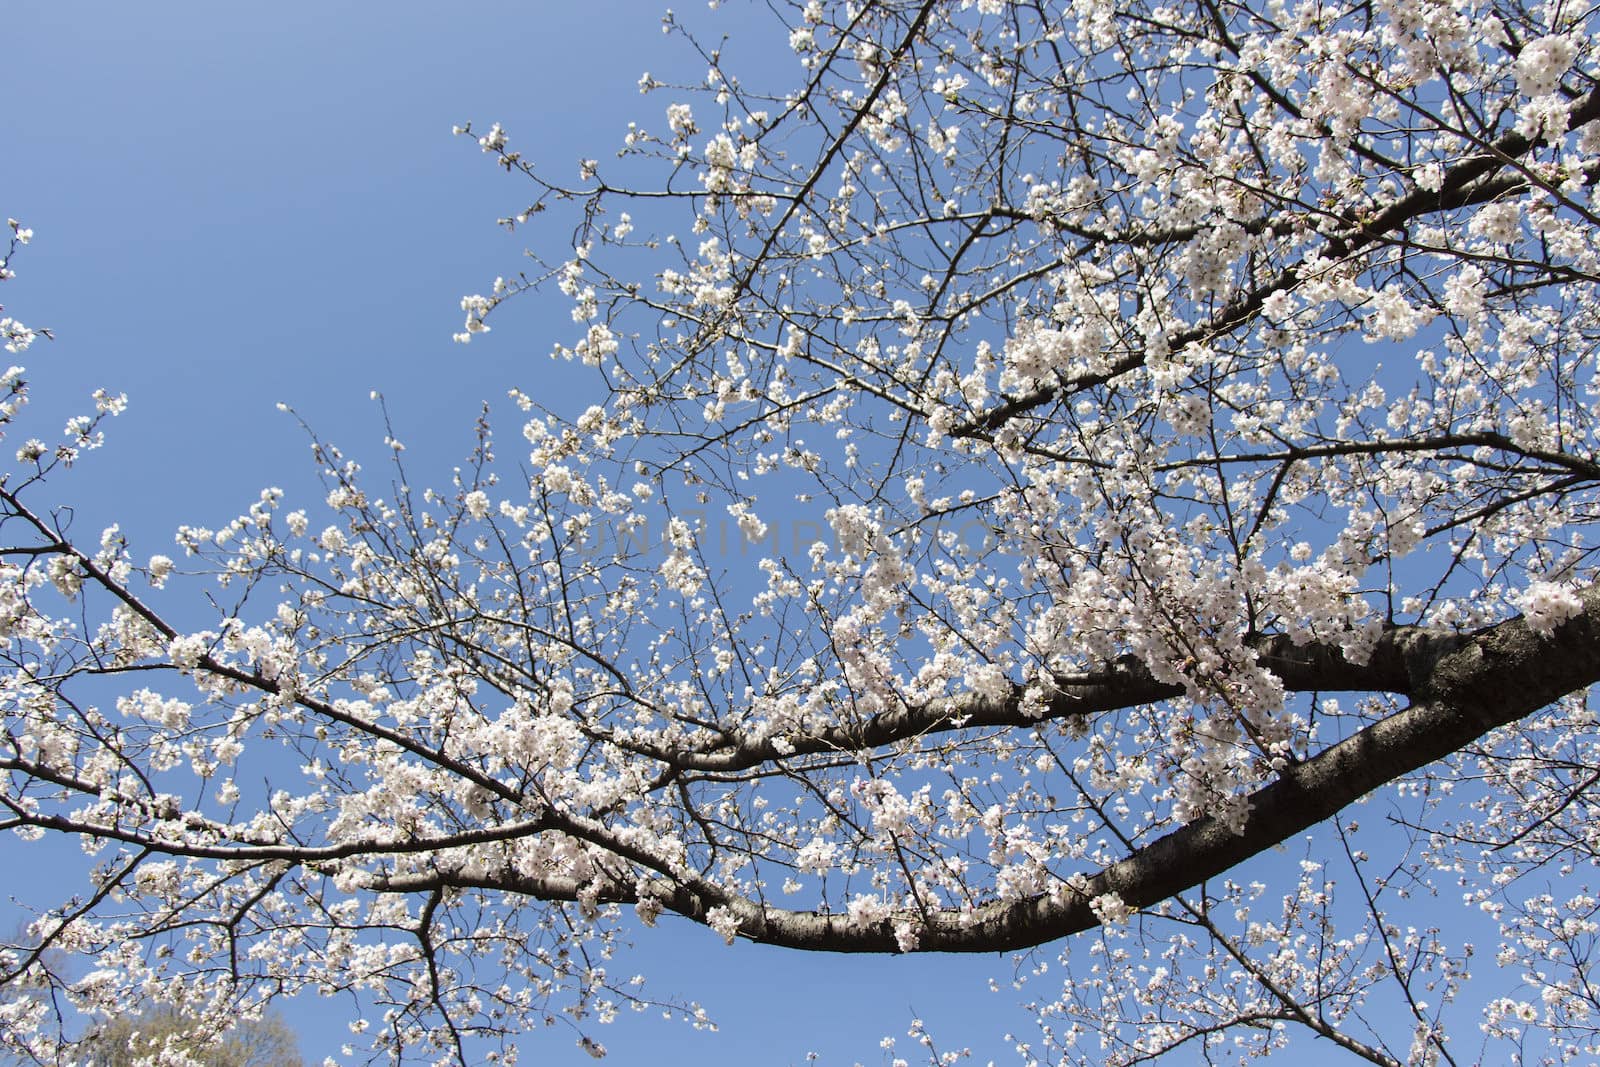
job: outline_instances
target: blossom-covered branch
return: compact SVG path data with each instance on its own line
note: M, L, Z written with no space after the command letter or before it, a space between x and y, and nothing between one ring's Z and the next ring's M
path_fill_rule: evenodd
M533 202L503 222L535 235L529 271L464 299L460 340L482 345L523 293L548 286L572 304L550 354L591 366L601 394L581 412L513 388L448 486L379 478L315 434L320 499L272 488L219 527L180 527L172 556L135 549L115 526L86 539L52 501L124 401L104 394L54 442L23 436L0 494L0 631L6 715L0 826L24 838L75 833L95 858L85 895L43 914L0 957L2 980L101 1013L135 987L204 1022L304 989L357 991L379 1054L454 1062L510 1053L527 1019L604 1020L646 992L605 976L623 935L678 915L720 936L832 952L1062 951L1066 964L1033 1003L1048 1054L1133 1064L1176 1049L1268 1055L1302 1031L1378 1063L1433 1062L1471 1038L1531 1059L1594 1056L1600 1003L1583 972L1594 929L1600 757L1587 692L1599 676L1600 251L1593 194L1600 171L1600 73L1591 11L1527 4L1028 4L997 0L811 2L781 8L792 76L742 77L734 43L711 50L671 18L693 72L639 81L654 110L627 129L619 152L560 183L502 127L458 130L533 187ZM4 1040L46 1059L60 1048L48 997L0 1004ZM1442 896L1494 921L1496 970L1472 975L1470 939L1431 913ZM0 421L16 437L27 389L14 369ZM77 982L44 965L54 949L94 958ZM1363 1006L1393 993L1402 1021Z

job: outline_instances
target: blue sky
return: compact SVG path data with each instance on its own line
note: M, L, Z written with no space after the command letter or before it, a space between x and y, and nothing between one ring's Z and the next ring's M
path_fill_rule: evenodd
M57 334L27 353L38 436L47 436L98 387L129 393L130 411L112 424L109 445L52 487L92 532L115 520L143 552L168 551L178 523L216 525L239 513L267 484L314 495L314 471L302 432L275 404L287 401L317 429L358 456L380 457L384 425L368 393L383 391L418 484L443 484L472 446L471 426L483 401L502 404L511 385L584 406L583 380L546 353L573 328L563 306L528 299L496 319L496 333L465 348L452 343L462 296L515 269L526 242L560 242L561 233L503 232L494 221L525 206L531 195L450 127L501 121L530 155L566 175L580 158L613 152L630 119L657 115L666 102L636 91L643 71L698 70L682 42L661 36L659 0L360 4L334 1L262 5L166 0L158 4L7 0L0 23L7 44L0 209L37 232L0 299L23 321ZM612 970L649 975L651 992L701 1001L722 1027L715 1036L660 1021L633 1020L598 1035L622 1064L670 1053L710 1064L799 1064L814 1049L823 1063L888 1062L877 1041L922 1014L942 1044L1009 1061L1002 1032L1025 1025L1013 992L989 993L986 978L1010 975L1007 959L874 959L792 955L745 945L729 948L700 928L664 923ZM0 869L26 863L43 877L6 881L5 893L40 901L69 892L75 845L0 843ZM287 1009L310 1063L338 1050L347 1005L298 1002ZM523 1051L541 1064L590 1063L565 1031L530 1036ZM708 25L759 27L750 47L763 48L761 12L732 12Z
M516 384L532 388L559 371L544 359L550 336L525 312L506 343L463 350L449 341L459 322L458 297L515 268L524 237L500 232L493 220L522 206L527 194L449 128L468 119L503 122L545 158L564 162L615 144L626 119L644 105L633 84L661 37L654 3L602 0L583 4L383 5L333 3L250 6L173 2L142 8L106 3L10 3L2 19L11 57L3 116L6 210L39 234L5 300L25 321L54 327L62 341L31 360L41 402L98 385L129 391L134 408L118 428L114 464L129 464L163 528L189 506L244 503L262 483L285 478L286 457L303 455L302 441L273 403L287 400L330 437L353 444L378 426L367 393L381 387L421 455L464 456L476 407ZM598 48L591 27L604 27L608 43Z

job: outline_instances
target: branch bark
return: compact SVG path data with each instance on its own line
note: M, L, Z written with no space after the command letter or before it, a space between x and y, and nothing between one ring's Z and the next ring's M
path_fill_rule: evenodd
M673 752L653 749L646 753L677 770L719 773L735 772L798 756L871 750L896 742L950 731L996 727L1026 728L1047 721L1067 720L1179 697L1183 687L1156 680L1138 659L1127 655L1084 680L1060 686L1042 717L1025 712L1020 688L999 699L970 696L951 697L877 714L861 723L833 725L806 735L730 744L702 751ZM1453 633L1417 627L1393 627L1381 637L1369 661L1363 664L1350 664L1332 641L1297 645L1284 635L1260 635L1250 642L1262 664L1280 678L1289 692L1384 692L1410 695L1435 660L1461 642Z
M1158 838L1064 893L932 913L921 930L918 951L974 953L1028 949L1099 925L1091 900L1113 892L1132 907L1147 908L1228 870L1324 820L1375 789L1456 752L1498 727L1510 724L1600 681L1600 584L1582 592L1583 611L1543 637L1519 617L1454 640L1431 631L1401 630L1388 638L1368 672L1405 672L1413 704L1289 768L1250 796L1250 817L1242 833L1235 833L1218 820L1204 817ZM751 941L799 949L847 953L900 953L891 920L861 928L844 915L774 909L727 893L708 881L655 879L645 889L666 909L702 923L712 907L731 908L740 919L739 935ZM527 878L508 871L469 876L441 873L394 878L374 888L401 893L444 886L509 891L550 900L578 900L586 887L569 880ZM1329 663L1327 649L1315 648L1297 661L1305 682L1324 676L1354 678L1363 670ZM586 896L602 902L638 902L638 887L616 885ZM1292 673L1297 664L1283 649L1281 665Z

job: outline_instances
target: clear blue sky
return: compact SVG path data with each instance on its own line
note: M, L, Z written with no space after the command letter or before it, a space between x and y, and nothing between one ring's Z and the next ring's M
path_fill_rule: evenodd
M0 298L22 321L57 332L27 355L39 409L74 413L95 386L129 393L131 411L112 425L111 444L56 487L92 531L117 520L142 552L168 551L178 523L216 525L239 513L267 484L312 494L314 470L298 427L274 407L285 400L324 434L359 455L381 456L382 425L368 392L385 392L417 484L442 484L471 447L471 424L484 400L502 404L511 385L583 407L582 380L545 354L573 329L563 306L530 300L495 320L495 334L464 348L449 340L460 325L459 297L516 270L524 243L560 243L561 233L502 232L493 221L526 205L532 193L449 130L455 122L502 123L530 156L571 175L579 158L613 152L629 119L658 119L666 100L637 93L641 72L698 71L693 55L658 31L662 0L234 4L179 0L151 4L6 0L0 22L7 49L0 120L0 209L37 231ZM666 922L613 965L613 974L646 973L654 994L700 1000L723 1027L714 1037L655 1020L599 1032L617 1062L694 1060L706 1064L799 1064L814 1049L824 1064L887 1063L877 1040L922 1015L943 1048L971 1045L977 1061L1017 1062L1002 1034L1032 1037L1014 991L988 992L987 978L1009 979L1009 959L876 959L796 955L744 945L727 949L708 931ZM46 871L26 883L7 877L3 894L39 899L73 890L51 868L70 869L72 846L1 842L0 870ZM714 37L728 24L754 54L773 56L772 29L759 5L711 18L697 1L684 16ZM290 1006L309 1063L338 1050L345 1004ZM564 1030L527 1038L525 1063L589 1063Z

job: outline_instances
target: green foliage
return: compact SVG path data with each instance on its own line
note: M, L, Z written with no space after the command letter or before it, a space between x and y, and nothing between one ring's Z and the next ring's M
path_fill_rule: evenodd
M177 1062L156 1057L181 1053L185 1058L182 1062L200 1067L304 1067L295 1037L281 1016L275 1014L241 1022L226 1034L214 1034L197 1027L194 1021L171 1008L140 1015L119 1017L97 1027L79 1043L86 1067L142 1067L146 1064Z

